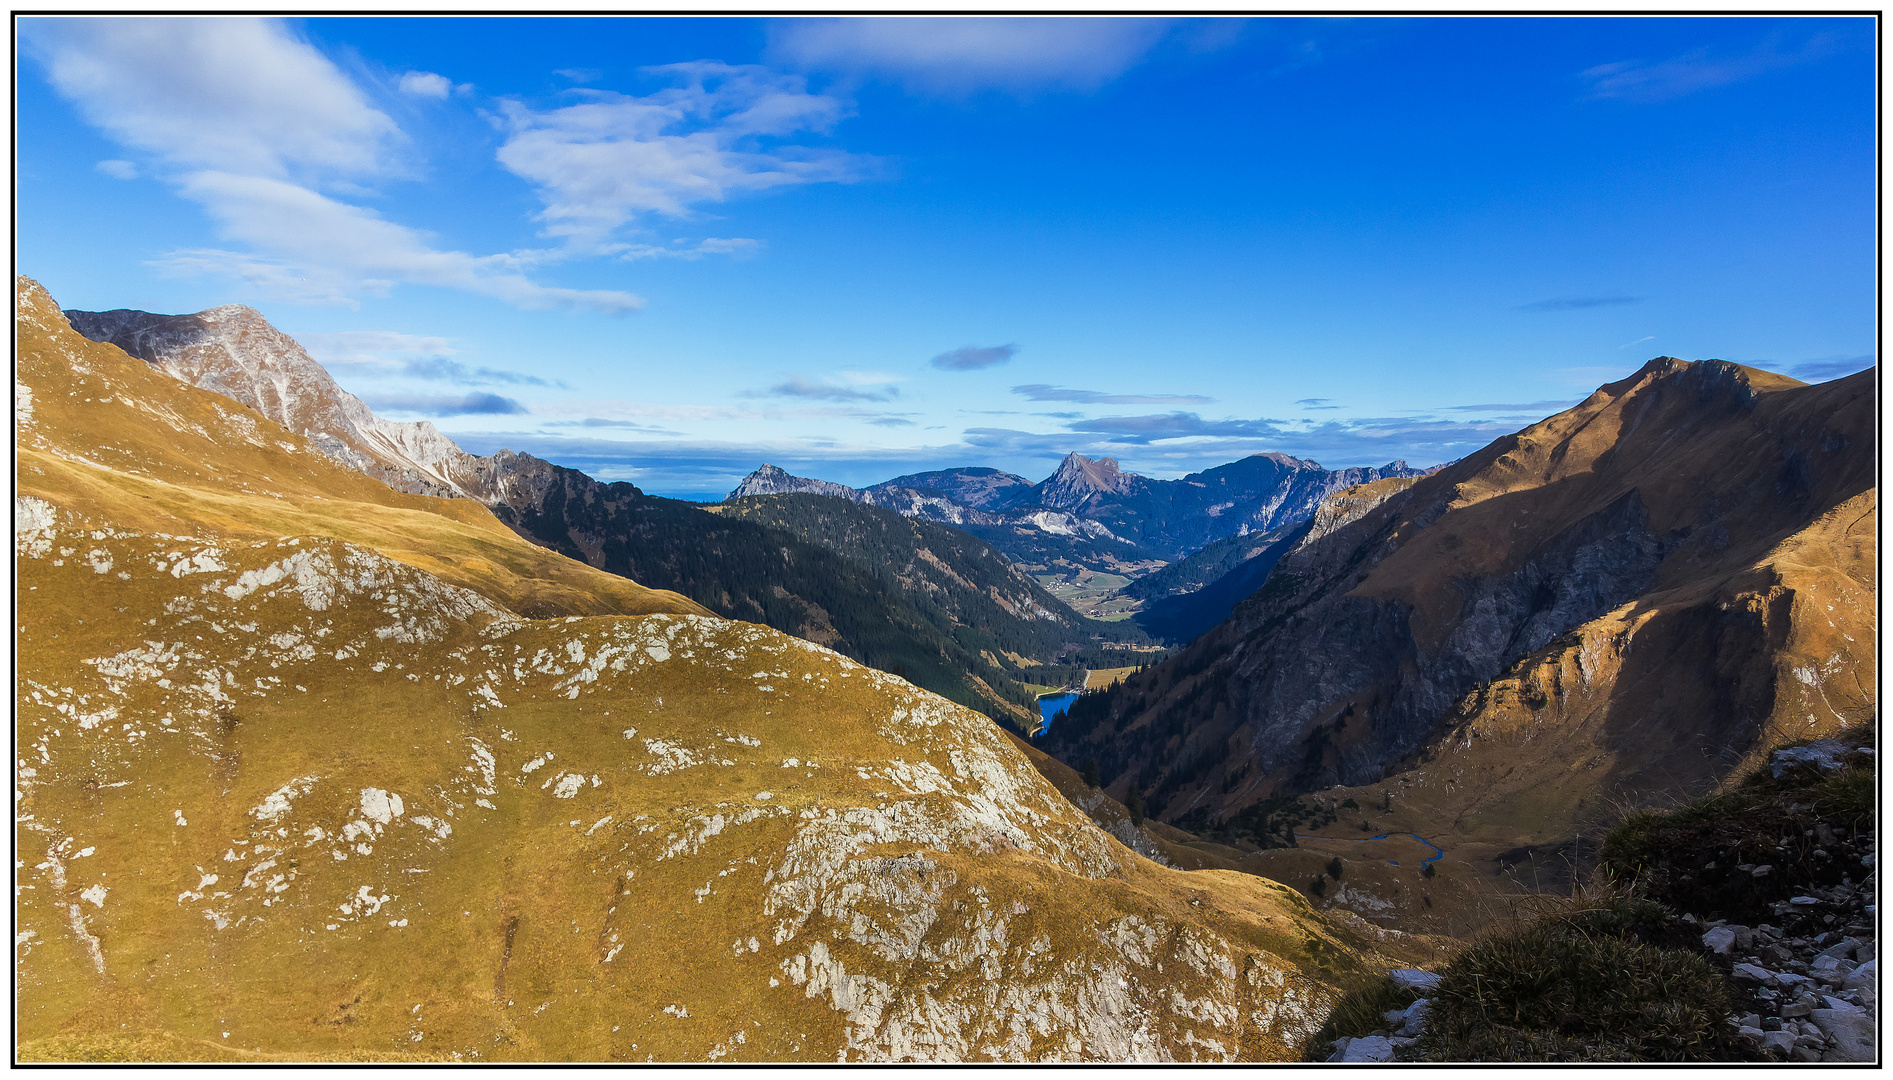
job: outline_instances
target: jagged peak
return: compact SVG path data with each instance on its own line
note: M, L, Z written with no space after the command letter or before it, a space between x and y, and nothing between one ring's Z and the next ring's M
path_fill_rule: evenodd
M1066 456L1047 482L1072 482L1080 479L1102 490L1115 490L1116 479L1124 475L1118 460L1108 457L1090 459L1074 451Z
M725 499L731 500L758 495L808 493L843 498L857 502L862 501L862 493L854 488L833 482L796 476L772 464L764 463L740 482Z

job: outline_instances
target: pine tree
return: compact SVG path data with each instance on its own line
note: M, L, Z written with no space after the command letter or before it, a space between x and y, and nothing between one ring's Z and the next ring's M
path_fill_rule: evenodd
M1087 758L1083 774L1083 778L1088 787L1095 789L1100 786L1100 778L1096 758Z
M1129 794L1126 805L1130 813L1133 825L1140 828L1144 821L1144 800L1141 792L1133 788Z

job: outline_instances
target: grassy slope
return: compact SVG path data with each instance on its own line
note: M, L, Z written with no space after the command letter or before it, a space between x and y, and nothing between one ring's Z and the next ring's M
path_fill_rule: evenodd
M1097 831L980 718L905 684L763 627L680 616L522 621L413 569L325 539L207 545L99 530L24 533L21 564L18 849L28 861L18 902L18 1035L22 1057L258 1054L330 1059L399 1054L467 1060L765 1060L900 1057L1287 1056L1319 1022L1332 985L1361 973L1367 940L1321 921L1293 891L1244 874L1174 872L1137 858Z
M696 610L693 605L518 542L474 504L403 496L334 466L267 422L99 347L59 341L52 303L25 289L15 410L22 430L17 576L16 1052L23 1060L781 1060L877 1057L1292 1057L1342 983L1379 963L1369 937L1323 920L1292 891L1244 874L1175 872L1138 858L1099 832L982 719L907 684L765 628L675 614L519 621L510 610Z
M475 502L403 495L327 459L298 436L221 395L190 387L111 346L88 341L71 329L55 304L37 285L21 278L16 336L16 491L123 528L256 539L287 535L328 536L366 546L480 592L524 615L701 612L705 609L676 593L646 588L525 542Z

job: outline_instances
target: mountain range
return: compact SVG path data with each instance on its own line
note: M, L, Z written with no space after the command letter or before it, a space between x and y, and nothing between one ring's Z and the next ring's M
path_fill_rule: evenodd
M766 494L804 493L845 499L952 526L980 537L1055 588L1055 594L1087 613L1135 615L1154 595L1129 588L1129 583L1216 543L1268 532L1309 519L1323 500L1336 491L1385 478L1424 475L1399 460L1380 468L1324 469L1317 463L1277 453L1258 454L1175 480L1159 480L1124 472L1113 458L1090 459L1072 452L1047 479L1035 484L1022 477L986 468L953 469L906 475L862 489L792 475L767 463L744 479L730 494L731 499ZM1201 620L1160 615L1154 623L1141 623L1148 632L1202 630Z
M1143 857L1097 826L989 719L820 645L736 620L523 540L477 500L402 493L336 460L334 447L78 333L39 287L16 282L16 1056L25 1061L313 1061L1264 1060L1296 1056L1345 986L1426 952L1396 933L1322 915L1296 890L1245 872L1173 869ZM462 484L466 474L444 466L426 482Z
M1439 469L1336 472L1273 454L1162 482L1073 454L1042 484L990 469L941 470L856 490L763 468L717 506L676 503L512 452L474 458L428 425L383 422L254 311L65 313L31 280L16 281L16 1054L23 1060L1263 1060L1300 1054L1344 990L1459 947L1405 931L1475 933L1506 890L1574 885L1593 839L1629 805L1665 805L1762 766L1781 743L1870 729L1877 719L1877 505L1874 371L1815 386L1731 363L1659 358L1568 410ZM1032 745L988 720L1023 722L1035 674L1155 654L1138 625L1085 619L1060 600L1058 570L1116 597L1182 651L1082 697Z
M1233 615L1174 657L1080 703L1045 736L1045 748L1072 764L1095 760L1112 795L1140 800L1167 820L1209 832L1271 802L1338 787L1402 810L1448 852L1566 846L1628 802L1657 801L1699 793L1784 742L1875 722L1877 509L1873 370L1818 386L1725 362L1660 358L1571 408L1428 476L1380 479L1333 496Z
M465 453L430 424L385 421L343 388L301 346L252 309L232 304L191 315L161 315L132 310L63 312L71 327L91 340L112 344L185 382L224 395L299 433L327 457L404 492L473 500L528 540L607 572L682 594L721 616L760 622L829 647L870 666L892 672L1025 730L1038 721L1026 683L1047 681L1031 670L1117 641L1140 645L1147 639L1134 628L1087 621L972 538L917 537L903 562L910 570L945 559L941 580L977 580L1001 599L997 603L944 605L889 578L884 561L851 557L820 541L833 529L802 536L739 514L715 516L690 503L649 496L627 482L607 483L529 455L504 450L485 457ZM979 566L954 562L962 553Z

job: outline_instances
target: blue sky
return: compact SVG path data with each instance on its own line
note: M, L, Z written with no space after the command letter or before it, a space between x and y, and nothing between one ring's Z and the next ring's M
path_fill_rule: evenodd
M1565 406L1658 355L1730 359L1818 381L1869 366L1875 349L1874 26L1868 18L848 19L464 18L18 19L16 264L67 306L185 312L244 302L299 339L385 417L431 420L475 453L511 447L664 495L719 495L761 462L855 485L952 465L988 465L1039 479L1072 449L1164 478L1272 449L1338 466L1448 461Z

